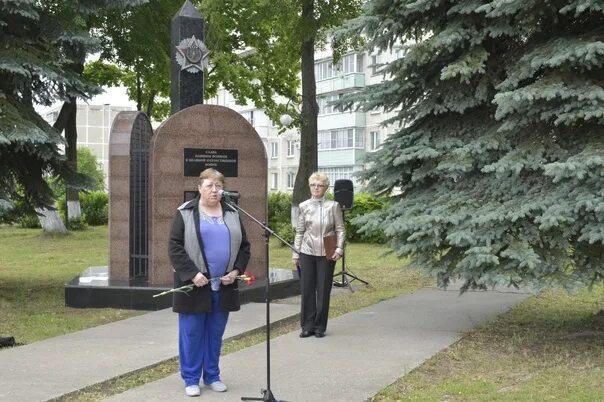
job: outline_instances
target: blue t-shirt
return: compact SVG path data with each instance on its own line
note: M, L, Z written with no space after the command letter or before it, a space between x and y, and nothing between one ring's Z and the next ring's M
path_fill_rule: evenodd
M202 212L200 214L200 232L203 239L204 251L208 270L211 278L220 277L225 275L230 255L230 233L222 217L214 217L206 215ZM220 287L220 280L213 280L211 283L212 290L217 291Z

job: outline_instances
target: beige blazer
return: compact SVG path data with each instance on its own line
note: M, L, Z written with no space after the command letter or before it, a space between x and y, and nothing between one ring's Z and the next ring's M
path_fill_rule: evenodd
M344 251L345 229L341 207L337 202L323 198L319 199L311 198L299 204L299 213L295 229L295 234L294 247L304 254L316 256L325 256L323 241L324 236L336 234L337 238L337 245L336 252L343 256ZM293 252L293 258L298 258L298 254Z

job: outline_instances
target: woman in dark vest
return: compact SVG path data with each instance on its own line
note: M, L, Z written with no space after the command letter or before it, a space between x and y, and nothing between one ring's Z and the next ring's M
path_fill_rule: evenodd
M172 226L169 244L169 256L174 269L174 286L179 287L192 283L196 286L188 293L174 293L173 311L179 313L179 351L181 376L185 383L185 395L196 396L200 395L200 380L212 390L224 393L228 387L220 380L219 359L223 336L230 311L240 310L239 295L236 276L243 274L250 258L250 245L238 214L222 202L220 192L224 187L224 175L213 169L207 169L200 173L198 186L199 196L192 200L181 205L175 215Z

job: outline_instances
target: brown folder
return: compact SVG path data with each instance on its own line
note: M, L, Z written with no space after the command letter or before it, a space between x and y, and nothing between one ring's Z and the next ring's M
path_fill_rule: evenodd
M336 250L337 246L337 235L333 234L335 235L331 235L323 237L323 239L324 247L326 255L326 259L331 260Z

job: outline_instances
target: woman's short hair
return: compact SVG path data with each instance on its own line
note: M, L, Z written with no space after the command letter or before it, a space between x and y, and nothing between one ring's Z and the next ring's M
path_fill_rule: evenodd
M207 168L200 173L199 178L199 185L202 185L204 180L209 179L213 179L219 181L224 185L225 183L225 179L223 174L217 170L212 168Z
M319 181L320 182L326 186L326 189L330 184L328 176L324 174L317 172L313 172L310 176L308 181L309 185L313 182Z

